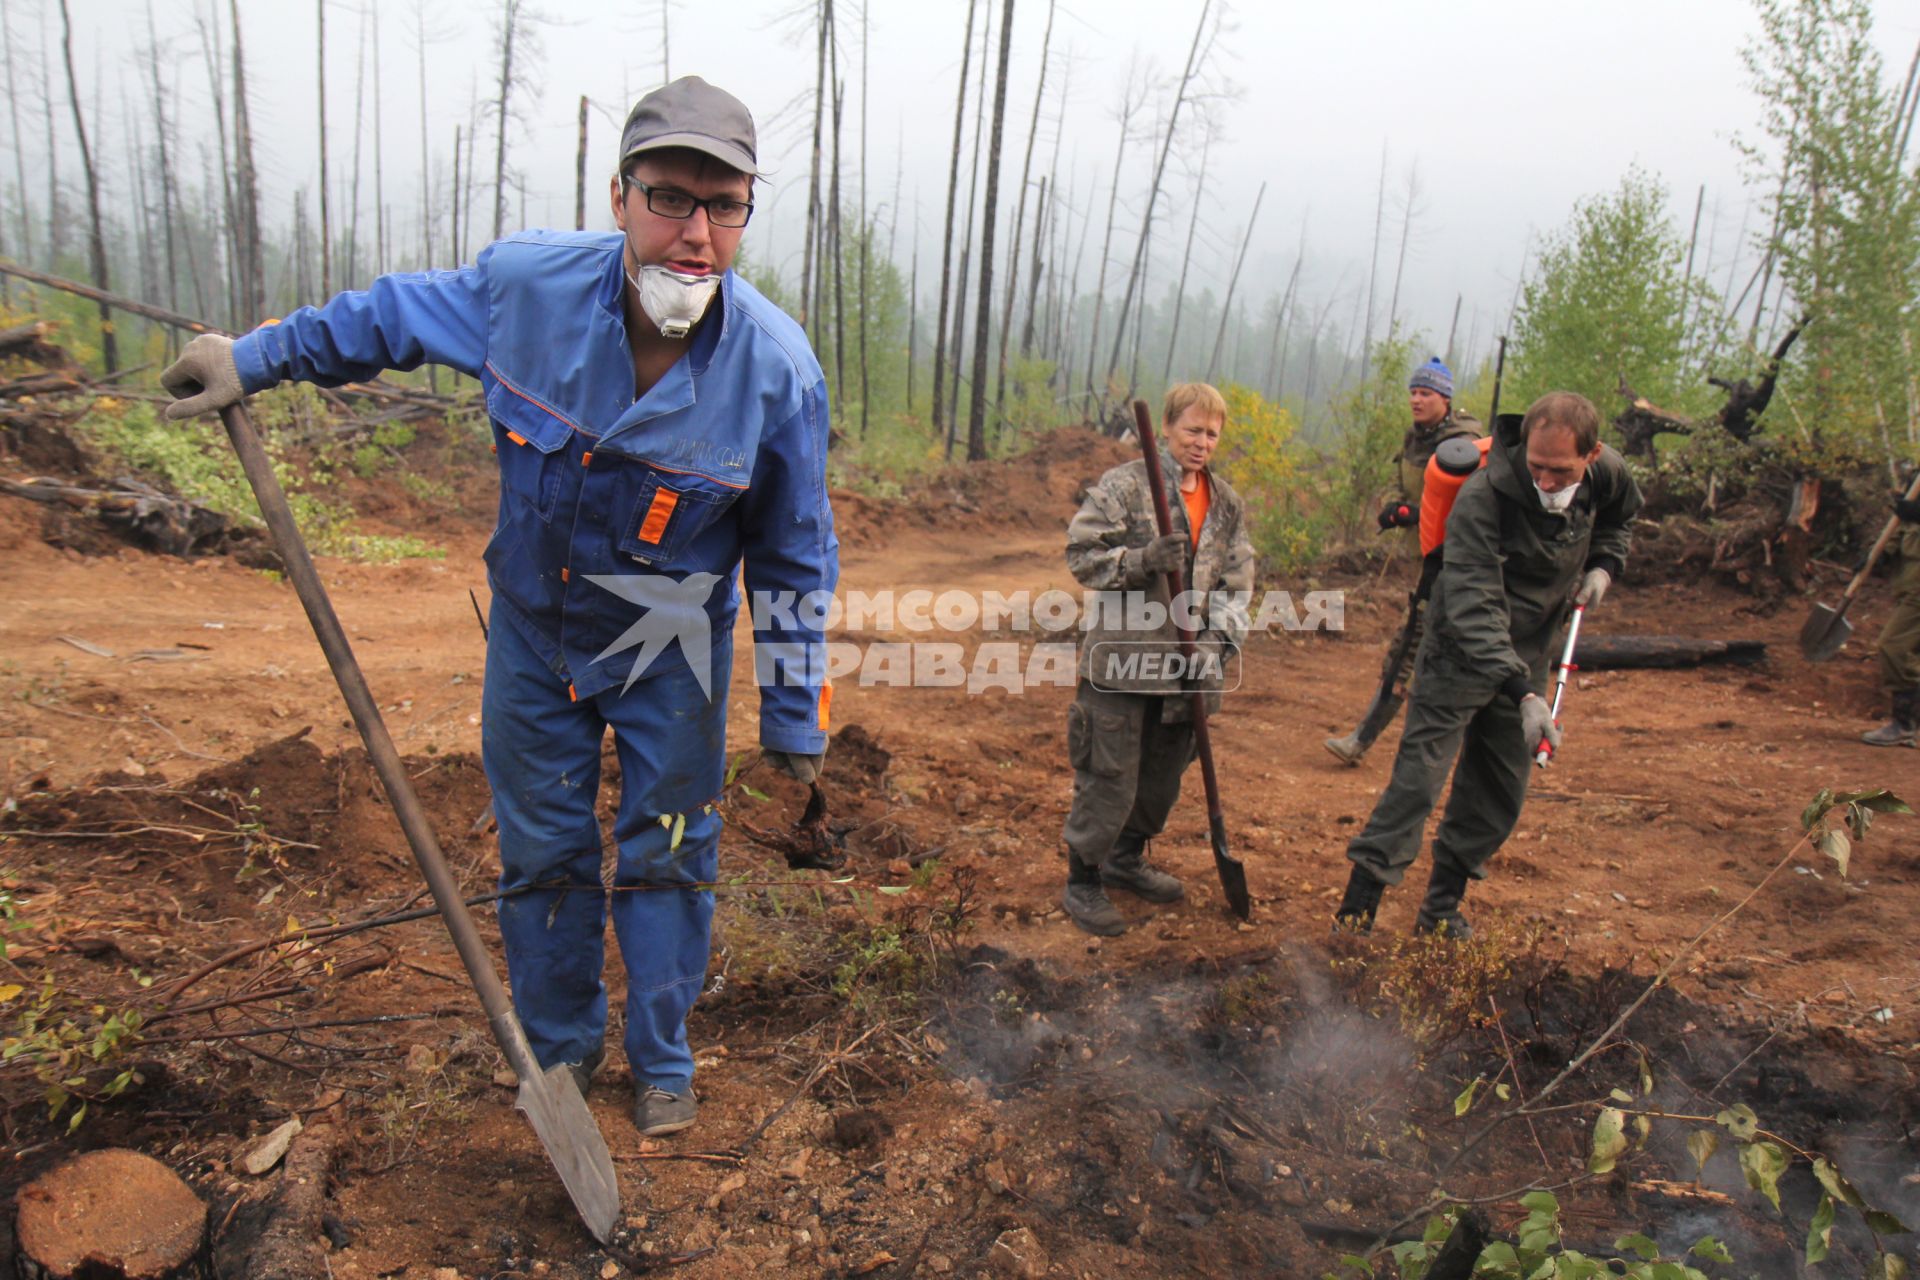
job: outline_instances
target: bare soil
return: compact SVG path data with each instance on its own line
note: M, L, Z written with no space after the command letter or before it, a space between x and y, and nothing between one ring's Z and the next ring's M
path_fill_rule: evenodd
M1268 586L1345 588L1344 633L1258 636L1214 734L1231 833L1257 898L1250 925L1226 915L1211 866L1197 774L1153 856L1188 883L1182 905L1121 904L1135 928L1100 943L1060 915L1067 687L969 696L964 689L837 686L825 794L853 883L788 872L778 850L806 795L756 764L751 647L741 635L731 727L743 770L728 794L713 980L692 1021L703 1107L697 1128L655 1144L632 1131L625 1064L605 1070L590 1099L619 1161L630 1231L611 1253L586 1238L498 1077L501 1065L440 925L431 917L305 943L299 931L418 908L424 893L290 587L226 558L185 562L101 544L96 555L47 545L40 510L0 497L0 797L0 877L25 903L0 978L37 995L50 974L63 1002L147 1011L138 1082L67 1133L18 1063L5 1069L5 1195L75 1150L122 1144L155 1154L195 1183L234 1232L275 1180L238 1171L249 1145L292 1114L343 1128L325 1223L333 1277L608 1276L670 1262L692 1277L992 1274L995 1238L1030 1229L1055 1276L1316 1275L1421 1208L1438 1181L1511 1229L1521 1189L1577 1178L1591 1115L1575 1111L1509 1127L1442 1179L1435 1174L1485 1110L1456 1120L1451 1100L1477 1075L1536 1090L1604 1027L1662 963L1750 890L1799 841L1799 811L1822 786L1920 792L1920 754L1859 745L1880 709L1869 643L1886 606L1876 586L1854 608L1860 638L1830 664L1807 666L1793 645L1805 601L1772 604L1635 567L1591 623L1597 630L1762 639L1772 646L1762 667L1587 673L1570 694L1568 742L1469 905L1481 938L1456 953L1407 943L1419 885L1390 891L1373 940L1334 944L1326 927L1348 866L1341 854L1387 777L1397 729L1356 769L1321 750L1364 706L1407 586L1399 570ZM1920 823L1889 817L1855 851L1849 877L1803 848L1643 1011L1562 1100L1598 1099L1650 1067L1661 1106L1694 1115L1744 1100L1798 1146L1835 1155L1876 1205L1918 1220ZM492 503L478 463L451 476L461 502L428 514L398 489L353 500L394 531L430 529L447 559L321 569L463 885L484 896L495 872L477 738L483 644L472 610ZM1030 459L950 476L903 504L842 495L843 588L1069 590L1061 533L1081 488L1124 455L1112 442L1066 432ZM1648 1151L1562 1191L1568 1242L1599 1247L1639 1229L1677 1252L1709 1232L1729 1241L1741 1274L1792 1275L1815 1192L1802 1164L1787 1177L1784 1220L1748 1190L1724 1152L1696 1190L1680 1122L1662 1122ZM1866 1239L1836 1231L1838 1274L1862 1268ZM227 951L282 940L180 985ZM985 641L979 632L890 638Z

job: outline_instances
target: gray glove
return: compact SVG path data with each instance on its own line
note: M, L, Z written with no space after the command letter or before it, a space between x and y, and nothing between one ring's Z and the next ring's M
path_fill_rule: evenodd
M1169 534L1155 539L1144 547L1129 549L1128 558L1137 568L1138 573L1147 577L1185 569L1188 543L1186 538L1179 534Z
M239 403L245 396L233 354L234 340L221 335L201 334L188 343L177 360L162 373L160 379L162 386L176 397L176 401L165 408L164 415L169 420L180 421Z
M810 754L792 753L763 748L763 758L776 769L804 784L811 785L818 779L826 753Z
M1610 573L1605 568L1594 568L1587 571L1583 576L1575 596L1575 605L1591 608L1599 605L1612 581Z
M1562 731L1553 720L1550 705L1539 694L1529 693L1519 704L1522 732L1529 755L1536 753L1543 741L1556 753L1562 741Z

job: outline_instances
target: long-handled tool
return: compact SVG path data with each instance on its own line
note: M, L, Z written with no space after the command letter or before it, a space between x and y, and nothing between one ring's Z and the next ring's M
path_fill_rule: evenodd
M268 526L376 770L487 1015L495 1038L520 1082L516 1105L528 1118L590 1232L605 1243L621 1217L618 1185L608 1147L565 1065L542 1071L443 855L311 559L259 437L242 405L222 409L221 416Z
M1552 723L1558 724L1566 690L1571 673L1578 669L1573 661L1584 612L1585 605L1575 605L1566 641L1557 669L1555 689L1551 705ZM1534 760L1537 767L1545 768L1555 752L1550 740L1544 737L1535 750Z
M1895 515L1889 519L1874 542L1862 567L1849 583L1837 609L1821 604L1814 605L1800 632L1799 642L1802 653L1811 662L1821 662L1836 656L1855 630L1845 616L1856 595L1899 525L1899 517ZM1920 472L1915 475L1904 496L1909 502L1920 498Z
M1211 748L1204 692L1196 690L1190 694L1191 715L1208 808L1211 845L1216 869L1230 908L1242 921L1250 917L1251 902L1243 863L1229 852L1217 775ZM1143 454L1159 532L1164 537L1172 532L1171 518L1158 447L1147 403L1136 399L1133 403L1135 422ZM1195 648L1193 631L1179 624L1180 611L1174 611L1181 652L1189 671L1194 669ZM1178 602L1185 593L1184 573L1177 569L1168 572L1170 599Z

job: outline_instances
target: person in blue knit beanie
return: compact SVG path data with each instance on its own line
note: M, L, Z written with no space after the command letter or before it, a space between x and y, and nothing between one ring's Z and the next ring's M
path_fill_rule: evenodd
M1446 363L1437 354L1411 372L1408 385L1411 422L1396 460L1398 492L1384 503L1376 519L1383 533L1398 528L1410 530L1417 543L1422 491L1428 462L1441 443L1457 437L1475 439L1485 434L1482 424L1471 415L1453 410L1453 377ZM1349 735L1325 739L1322 745L1337 758L1350 765L1358 765L1377 736L1392 719L1391 712L1383 717L1369 716ZM1415 614L1415 641L1404 649L1405 656L1391 680L1396 689L1404 685L1409 674L1421 623L1421 602L1416 598L1408 604Z

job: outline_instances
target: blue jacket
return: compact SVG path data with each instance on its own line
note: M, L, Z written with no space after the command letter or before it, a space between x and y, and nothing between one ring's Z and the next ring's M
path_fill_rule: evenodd
M501 476L500 516L485 555L491 586L532 646L584 698L640 681L683 665L728 662L742 557L750 596L826 600L837 581L838 549L824 476L829 414L823 374L800 327L731 270L684 356L637 402L625 327L621 234L531 231L495 242L461 270L389 275L246 335L233 348L241 379L249 393L288 378L333 386L435 361L480 379L493 429ZM756 666L761 674L761 743L770 749L811 754L826 750L824 650L816 612L788 607L756 611Z

